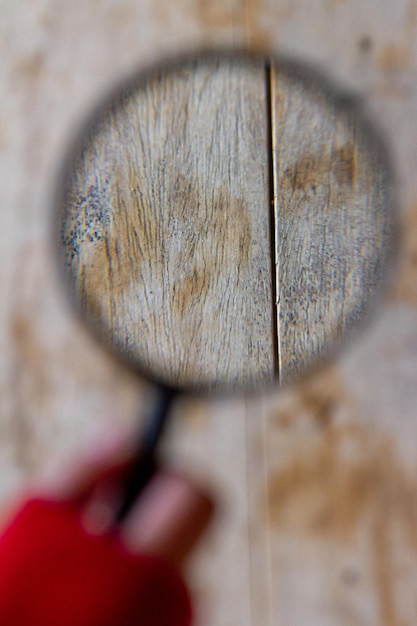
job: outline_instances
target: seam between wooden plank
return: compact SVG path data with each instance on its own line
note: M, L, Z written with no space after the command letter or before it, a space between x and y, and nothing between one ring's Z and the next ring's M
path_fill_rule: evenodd
M246 474L245 478L246 486L246 504L247 508L246 513L247 552L249 571L249 588L250 596L249 600L250 608L250 625L256 626L257 622L256 617L256 594L256 577L253 554L254 546L254 538L252 528L252 516L251 507L252 503L251 496L253 489L251 478L253 467L253 460L251 452L252 438L250 415L247 398L244 398L244 413L245 417L244 421Z
M274 73L272 70L272 61L266 61L265 68L266 101L268 156L268 167L269 197L270 233L271 267L272 305L272 327L274 359L273 367L275 376L277 376L280 381L282 372L281 367L281 341L279 317L280 290L279 279L279 267L278 242L279 232L277 194L277 183L278 167L276 162L277 156L275 126L276 122L275 109L275 100L273 96L275 87L274 82Z

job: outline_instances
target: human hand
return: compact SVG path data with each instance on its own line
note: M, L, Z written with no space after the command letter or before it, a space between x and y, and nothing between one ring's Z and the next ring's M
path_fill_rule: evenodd
M110 434L80 458L43 479L0 538L0 624L6 626L130 626L142 624L146 626L185 626L191 623L190 601L179 570L213 515L212 499L188 479L165 469L158 472L141 495L122 525L114 529L114 516L119 504L120 485L128 468L132 453L124 440Z

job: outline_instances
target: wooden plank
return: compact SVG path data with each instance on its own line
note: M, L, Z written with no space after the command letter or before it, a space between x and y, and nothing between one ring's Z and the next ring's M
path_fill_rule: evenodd
M5 226L0 232L2 260L0 313L1 325L1 496L4 503L25 466L27 475L70 447L82 446L90 426L136 418L135 381L110 362L63 308L50 270L55 260L48 254L49 192L64 139L97 92L137 63L156 58L160 53L202 45L232 44L227 17L205 8L200 0L134 0L109 0L99 13L95 3L33 0L30 11L22 13L19 3L4 3L3 36L0 40L1 107L1 194ZM415 480L397 476L405 464L415 465L416 345L416 245L413 239L404 254L401 289L377 333L365 334L359 352L339 374L342 392L331 376L311 401L318 419L311 418L303 402L307 390L296 391L292 408L279 399L266 427L267 465L283 473L274 476L270 499L275 522L268 530L257 495L263 490L251 481L252 543L268 532L272 538L274 624L365 624L373 625L415 624L416 559L412 527L416 526L404 502L414 505ZM391 143L407 218L406 232L415 233L417 182L414 172L417 153L415 113L417 102L415 86L416 40L415 0L317 2L312 23L311 4L276 0L249 0L248 41L281 49L324 66L332 75L361 92L372 106ZM198 432L199 416L194 414L184 428L199 451L209 439L205 460L220 494L225 482L227 515L218 517L223 544L210 545L199 566L205 572L212 567L212 577L204 579L204 595L213 612L202 616L201 624L240 624L245 609L248 623L267 623L249 615L244 557L250 541L241 533L236 541L242 505L227 499L246 490L242 453L230 442L241 441L245 422L233 419L234 429L224 433L230 415L220 403L212 408L217 419L208 419ZM335 437L332 425L353 409L355 424L367 424L367 434L355 459L346 458L346 447L356 453L350 435ZM333 531L345 513L358 508L357 489L366 477L367 494L355 523L354 541L348 545L345 534ZM253 479L255 458L262 459L265 452L256 433L261 409L255 399L246 420L254 430L247 443L252 451L248 469ZM369 454L373 441L382 439L401 451L397 469L383 447ZM20 438L15 405L26 427L24 465L15 453ZM253 584L256 604L265 597L264 579L254 567ZM392 524L392 534L385 542L384 529ZM196 453L195 467L202 465Z
M178 404L166 452L166 457L193 474L194 478L209 477L211 483L218 486L216 490L220 510L206 539L192 559L190 572L189 583L195 599L196 625L229 626L233 624L251 626L257 623L254 619L252 586L257 574L253 572L252 559L252 547L250 541L249 516L253 495L248 488L247 478L252 466L248 456L245 407L239 398L232 401L213 401L210 407L206 402L193 399ZM219 574L223 581L219 585Z
M262 62L219 61L214 58L181 66L150 78L103 113L77 155L64 206L63 239L75 287L88 314L125 354L158 377L173 383L206 385L245 383L274 376L272 317L265 72Z
M287 380L325 359L345 340L348 333L367 313L385 276L393 251L393 222L389 196L386 164L377 139L363 123L356 108L344 103L313 75L306 81L290 66L275 66L271 75L272 124L276 210L276 236L279 352L282 380Z

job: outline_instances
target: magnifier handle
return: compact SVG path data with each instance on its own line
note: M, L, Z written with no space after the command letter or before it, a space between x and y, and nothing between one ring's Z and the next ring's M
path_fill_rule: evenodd
M140 449L133 462L126 478L124 494L116 518L116 524L120 524L125 518L140 493L152 477L155 472L156 466L156 452L169 416L170 410L175 394L173 390L161 387L158 392L156 404L151 415L143 436L141 436Z

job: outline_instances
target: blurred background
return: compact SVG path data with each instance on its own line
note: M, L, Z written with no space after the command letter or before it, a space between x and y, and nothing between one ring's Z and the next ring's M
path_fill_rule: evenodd
M198 626L286 626L414 625L417 615L417 418L417 178L414 171L417 160L417 0L220 0L33 0L0 1L0 505L3 509L22 483L52 461L77 450L106 423L135 423L139 409L149 403L151 389L113 360L93 340L69 310L56 274L51 215L53 191L63 152L85 114L109 86L138 67L166 55L209 46L244 46L266 52L276 50L311 63L364 102L387 141L395 170L399 207L404 225L398 270L386 301L366 331L335 363L294 389L232 400L181 401L166 455L213 485L222 504L217 523L190 567L189 579L198 599Z

